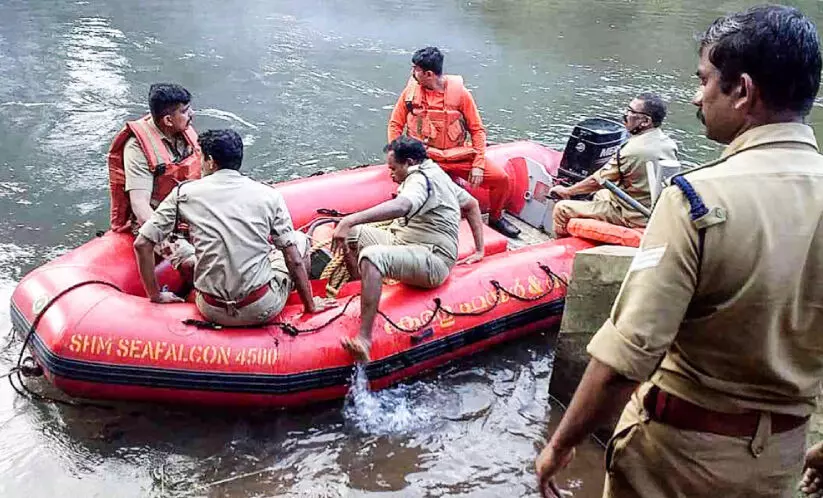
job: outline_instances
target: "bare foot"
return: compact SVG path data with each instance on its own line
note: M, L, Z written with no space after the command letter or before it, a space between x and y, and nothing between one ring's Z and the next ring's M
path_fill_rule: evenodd
M353 338L345 337L341 339L341 343L344 349L355 358L355 361L359 363L366 363L370 361L370 344L358 337Z

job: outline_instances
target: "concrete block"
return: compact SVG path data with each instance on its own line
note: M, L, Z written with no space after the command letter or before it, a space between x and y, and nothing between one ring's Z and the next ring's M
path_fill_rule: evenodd
M555 356L549 393L568 406L590 359L586 347L591 338L609 316L611 308L637 249L619 246L600 246L581 251L576 254L567 293L560 331L555 344ZM608 438L616 420L607 426L600 428L596 433L602 438Z
M636 248L606 245L580 251L575 256L572 273L566 298L564 311L560 330L560 334L593 334L609 316L612 304L618 293L625 275L637 250Z

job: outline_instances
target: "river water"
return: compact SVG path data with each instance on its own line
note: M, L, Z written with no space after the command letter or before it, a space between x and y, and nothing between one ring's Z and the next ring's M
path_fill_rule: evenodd
M254 178L282 180L380 160L387 116L408 76L410 55L417 48L434 43L446 51L446 72L462 74L475 95L493 141L530 138L560 148L575 122L588 116L619 116L629 100L641 91L656 91L671 101L666 129L680 143L683 158L697 163L717 156L720 147L704 139L689 102L695 85L695 34L724 12L743 8L751 2L683 0L415 0L274 0L82 1L0 0L0 212L8 213L0 219L0 301L7 302L16 281L33 268L82 243L106 226L108 196L104 152L125 119L143 114L148 86L155 81L177 81L193 91L197 129L230 126L240 131L247 146L244 170ZM249 412L122 405L112 410L70 408L20 399L4 382L0 388L0 497L104 496L142 497L385 496L535 496L532 459L562 412L546 395L553 361L543 334L477 356L377 395L361 390L348 401L288 412ZM583 448L560 482L578 497L600 496L603 457L594 441ZM17 357L6 305L0 307L0 371L6 371ZM794 2L820 23L823 17L819 1ZM811 121L820 132L823 120L817 106Z

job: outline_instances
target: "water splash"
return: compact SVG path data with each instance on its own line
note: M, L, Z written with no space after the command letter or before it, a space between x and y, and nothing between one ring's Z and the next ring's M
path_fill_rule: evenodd
M362 365L358 365L352 375L351 386L345 400L343 412L344 418L357 430L364 433L376 435L389 435L406 433L431 425L435 420L436 413L434 409L433 391L425 384L418 382L408 385L403 385L375 392L370 391L365 369Z

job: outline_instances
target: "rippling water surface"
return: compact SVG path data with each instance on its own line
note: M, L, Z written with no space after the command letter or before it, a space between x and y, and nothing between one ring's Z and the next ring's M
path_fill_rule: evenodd
M636 93L655 90L671 101L667 130L680 143L683 158L696 163L715 157L720 148L703 138L689 101L695 85L695 35L720 14L752 3L657 0L415 0L194 1L160 2L3 0L0 18L0 213L0 302L7 302L15 283L29 270L79 245L106 226L108 197L104 153L124 120L145 113L147 87L154 81L179 81L193 92L197 128L234 127L247 145L244 169L255 178L281 180L380 160L388 114L408 76L410 55L417 48L434 43L446 51L446 71L462 74L475 95L493 142L527 137L560 149L575 122L588 116L618 116ZM127 404L108 410L57 406L22 400L3 382L0 387L0 496L35 498L58 496L252 497L275 496L536 496L531 462L561 412L546 396L553 360L544 334L457 363L418 380L378 393L367 392L360 377L348 400L296 411L251 413ZM595 443L589 443L561 480L578 498L600 495L602 456ZM6 336L0 342L0 372L12 367L19 345ZM820 2L794 2L819 22L823 20ZM11 329L6 306L0 307L0 333ZM811 121L820 130L819 104Z

